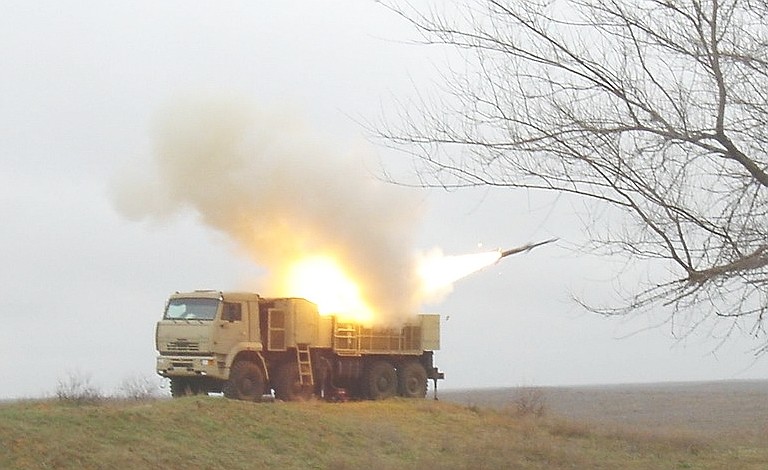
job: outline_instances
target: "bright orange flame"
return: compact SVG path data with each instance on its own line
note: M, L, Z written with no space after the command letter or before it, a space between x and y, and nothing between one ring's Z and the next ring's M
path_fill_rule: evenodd
M287 272L282 290L292 296L305 298L317 304L320 314L333 314L346 321L354 321L370 324L376 317L376 313L362 296L359 285L332 256L318 255L301 259L293 263ZM450 291L454 282L495 263L500 257L500 252L496 251L482 253L452 256L443 255L438 249L417 260L416 269L419 281L418 294L420 302L435 301Z
M289 271L287 279L287 290L293 296L305 298L317 304L321 314L336 314L344 319L353 320L365 323L371 321L374 317L374 313L361 296L360 290L356 282L349 277L341 266L331 256L315 256L300 260L293 264Z

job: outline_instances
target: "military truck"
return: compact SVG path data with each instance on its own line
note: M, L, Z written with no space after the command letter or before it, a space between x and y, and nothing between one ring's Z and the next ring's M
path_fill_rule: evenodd
M156 324L157 374L170 379L172 397L218 392L235 399L258 401L268 397L288 401L305 400L313 396L329 400L364 399L384 399L396 395L412 398L425 398L429 379L433 380L436 393L437 381L445 376L433 364L433 352L440 346L439 315L420 314L399 327L373 327L340 319L334 315L321 315L314 303L302 298L266 298L254 293L210 291L171 294L162 319Z

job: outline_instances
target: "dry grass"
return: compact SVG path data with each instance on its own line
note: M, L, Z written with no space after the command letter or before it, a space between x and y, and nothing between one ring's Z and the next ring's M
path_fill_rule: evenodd
M766 447L735 446L691 440L684 436L660 436L630 431L610 433L589 424L569 422L551 416L521 415L508 411L425 400L397 400L333 404L319 402L254 404L211 397L193 397L175 400L135 401L112 401L73 407L56 401L0 404L0 468L28 469L167 468L210 469L295 468L380 470L422 468L463 469L495 469L502 468L543 469L587 468L624 469L692 468L712 469L725 468L763 469L768 459Z

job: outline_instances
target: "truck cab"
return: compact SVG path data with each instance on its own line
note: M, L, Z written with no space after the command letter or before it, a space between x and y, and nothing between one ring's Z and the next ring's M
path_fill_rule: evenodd
M197 291L190 293L178 293L171 295L166 305L163 317L156 325L157 373L172 380L172 392L197 393L204 391L221 391L218 382L228 379L233 358L241 351L261 352L262 348L259 320L259 295L250 293L226 293L215 291Z

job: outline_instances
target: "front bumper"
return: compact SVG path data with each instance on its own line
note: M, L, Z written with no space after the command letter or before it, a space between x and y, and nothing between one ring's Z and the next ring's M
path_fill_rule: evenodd
M192 377L205 376L218 379L226 380L228 376L224 361L220 361L214 356L157 356L156 372L163 377Z

